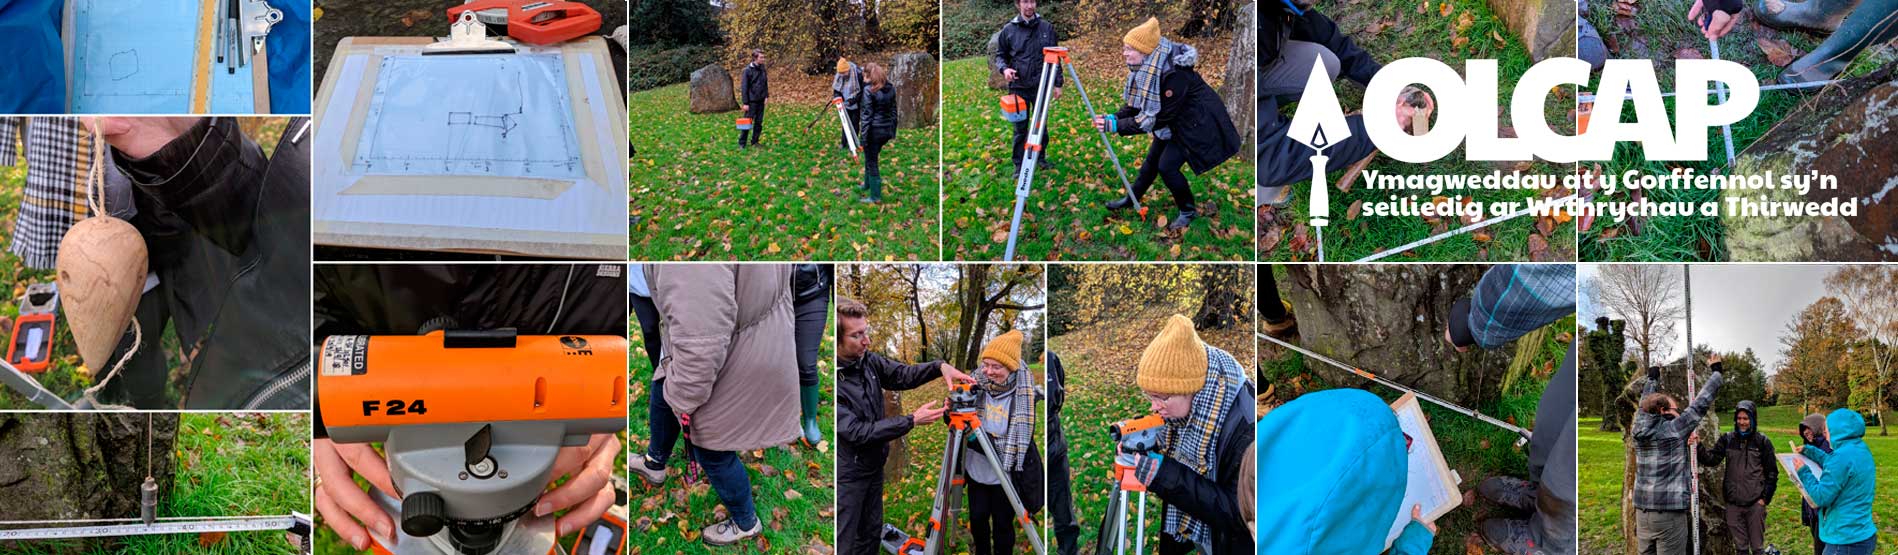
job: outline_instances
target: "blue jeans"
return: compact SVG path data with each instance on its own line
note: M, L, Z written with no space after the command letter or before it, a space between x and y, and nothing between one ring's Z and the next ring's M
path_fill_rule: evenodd
M1876 549L1877 543L1877 538L1875 534L1873 537L1867 539L1856 543L1840 545L1836 544L1826 545L1823 555L1873 555Z
M751 493L748 474L735 452L708 450L691 445L691 455L702 467L714 491L727 509L734 524L747 531L758 524L756 510ZM664 400L663 379L652 382L648 406L648 426L650 439L646 455L662 465L668 460L681 432L677 417Z

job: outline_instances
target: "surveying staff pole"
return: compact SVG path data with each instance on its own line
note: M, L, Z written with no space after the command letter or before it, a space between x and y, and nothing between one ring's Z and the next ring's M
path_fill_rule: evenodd
M1696 371L1694 345L1692 340L1691 281L1691 265L1682 264L1685 302L1685 333L1688 344L1686 372L1687 396L1695 395L1695 377ZM1696 555L1700 554L1700 515L1698 499L1698 470L1697 443L1690 442L1686 445L1689 461L1690 501L1691 517L1693 522L1691 528L1693 551Z

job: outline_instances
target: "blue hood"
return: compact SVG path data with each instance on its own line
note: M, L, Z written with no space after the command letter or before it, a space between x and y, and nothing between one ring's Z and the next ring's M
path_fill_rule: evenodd
M1830 442L1834 450L1844 447L1845 442L1861 442L1866 428L1864 420L1855 410L1847 409L1837 409L1828 415L1826 419Z
M1406 485L1407 461L1403 435L1389 406L1373 394L1358 389L1339 389L1309 393L1270 412L1259 424L1257 438L1257 496L1261 555L1346 554L1378 553L1384 550L1384 539L1401 504Z

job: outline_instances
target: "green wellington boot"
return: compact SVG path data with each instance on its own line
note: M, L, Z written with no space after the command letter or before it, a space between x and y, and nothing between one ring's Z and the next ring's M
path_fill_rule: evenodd
M802 421L803 439L810 445L814 446L819 442L823 440L822 433L817 423L819 398L820 394L818 385L800 387L800 397L802 413Z
M1811 52L1789 64L1778 78L1779 82L1789 84L1833 79L1840 75L1853 60L1868 47L1884 43L1898 36L1898 0L1862 0L1839 25L1837 30ZM1812 0L1815 4L1821 0Z

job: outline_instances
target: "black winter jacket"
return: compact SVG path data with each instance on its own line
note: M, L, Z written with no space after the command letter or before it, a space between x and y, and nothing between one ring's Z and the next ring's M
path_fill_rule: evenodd
M207 334L193 363L182 402L185 409L300 409L309 408L310 328L302 313L310 302L309 149L312 134L303 129L308 118L291 119L270 157L243 135L234 118L207 118L145 159L118 156L119 167L134 183L142 206L157 206L222 252L213 254L234 258L234 274L220 276L228 282L177 284L211 290L192 297L214 299ZM159 330L146 330L146 341L155 341Z
M748 64L742 74L742 80L740 93L743 104L751 105L764 103L769 95L768 76L765 68L756 64Z
M1217 481L1211 480L1172 458L1165 459L1147 489L1158 498L1211 526L1213 533L1211 554L1241 554L1254 552L1254 541L1238 509L1238 504L1255 502L1251 497L1241 499L1236 491L1244 452L1254 442L1256 406L1254 387L1248 382L1238 395L1227 417L1220 427L1216 468Z
M1769 505L1777 488L1779 469L1772 443L1758 428L1758 419L1753 401L1741 401L1735 411L1747 413L1752 424L1750 432L1742 437L1736 421L1735 430L1722 434L1711 447L1699 446L1699 461L1704 466L1718 466L1724 461L1726 465L1723 482L1723 493L1728 504L1750 505L1762 499Z
M886 141L894 137L897 126L897 117L894 87L886 83L881 89L871 90L866 87L864 93L865 105L860 120L859 131L865 142Z
M903 364L875 353L867 353L857 360L845 363L840 369L837 387L838 410L836 427L839 440L837 476L840 487L849 483L881 481L888 452L888 442L906 435L915 425L908 414L884 415L883 393L885 389L899 391L914 389L941 377L941 361L913 364Z
M1212 170L1237 153L1241 147L1240 138L1216 90L1210 87L1191 66L1178 66L1161 76L1162 105L1153 127L1172 129L1172 140L1184 146L1188 153L1187 160L1194 172L1202 174ZM1146 133L1133 121L1139 109L1124 105L1114 116L1121 122L1117 133L1124 135L1137 135Z
M1060 36L1045 18L1038 16L1032 20L1024 21L1017 16L1003 26L997 34L997 48L990 60L991 71L999 73L1004 69L1014 69L1017 73L1017 79L1006 86L1009 90L1026 98L1031 98L1036 94L1043 65L1042 48L1059 45ZM1057 72L1054 85L1060 88L1064 83L1064 76Z

